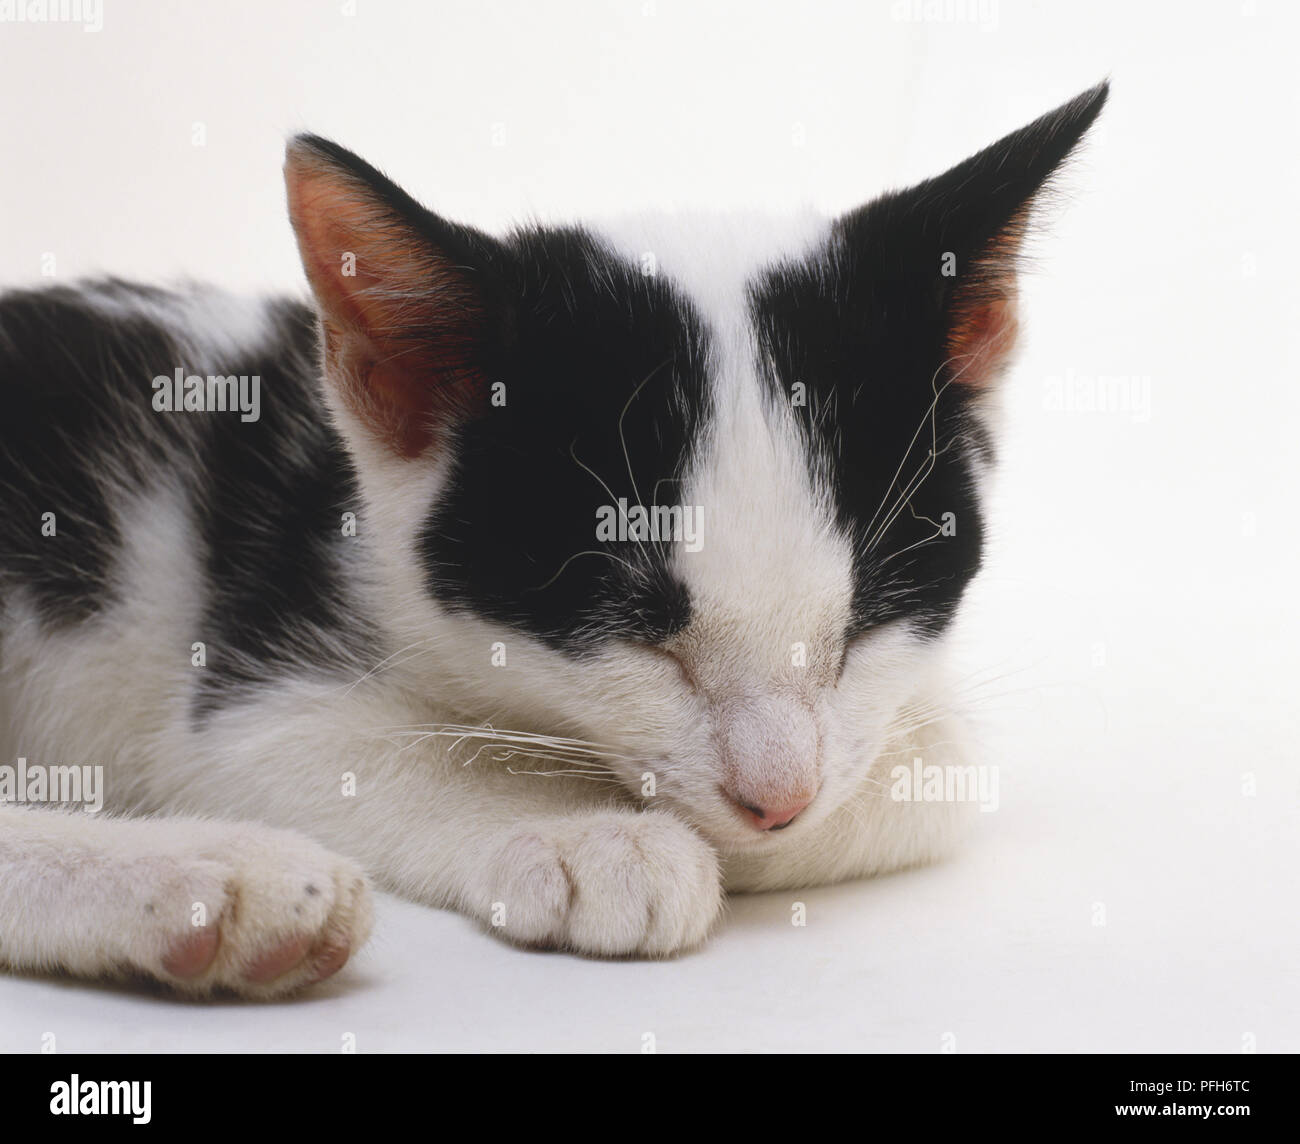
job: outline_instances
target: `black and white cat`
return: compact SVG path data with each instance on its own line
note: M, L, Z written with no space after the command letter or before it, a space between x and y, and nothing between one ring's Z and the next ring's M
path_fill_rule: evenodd
M415 900L466 912L514 940L604 955L666 955L701 942L717 919L725 891L808 886L933 860L953 845L970 805L890 798L889 772L900 760L960 768L969 760L960 715L944 680L944 636L982 554L981 481L992 459L996 386L1015 344L1017 259L1034 200L1103 108L1103 84L924 184L885 196L836 220L637 219L615 228L527 228L498 239L431 214L356 155L315 136L292 140L286 162L289 209L316 305L106 282L5 294L0 301L0 738L9 802L52 803L54 767L102 767L105 813L51 805L0 806L0 960L14 968L145 974L189 993L283 994L337 972L371 929L368 879Z

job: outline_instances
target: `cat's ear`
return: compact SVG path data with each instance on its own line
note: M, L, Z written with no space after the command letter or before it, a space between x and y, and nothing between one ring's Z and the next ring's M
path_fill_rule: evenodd
M940 380L977 388L993 384L1006 367L1017 338L1017 278L1023 245L1032 210L1057 172L1101 111L1109 91L1105 81L942 174L908 190L891 193L841 218L836 225L852 246L870 247L872 266L931 312L931 328L941 340L945 363Z
M289 209L306 274L318 304L324 339L325 370L335 406L372 440L396 456L412 459L435 447L446 428L474 414L485 402L484 350L489 319L485 282L496 244L478 232L446 222L425 209L374 168L344 148L316 136L301 135L287 146L285 172Z

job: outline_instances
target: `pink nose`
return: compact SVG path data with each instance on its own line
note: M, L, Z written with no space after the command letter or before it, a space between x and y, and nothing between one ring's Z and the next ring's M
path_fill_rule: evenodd
M800 812L811 802L811 797L802 798L775 806L761 807L744 802L727 792L729 798L741 811L749 822L757 829L763 831L779 830L789 825Z

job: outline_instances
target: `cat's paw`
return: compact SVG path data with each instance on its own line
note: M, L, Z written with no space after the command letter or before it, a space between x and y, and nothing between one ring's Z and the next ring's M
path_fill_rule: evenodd
M200 824L199 835L183 852L141 860L135 884L135 929L125 959L130 967L183 992L200 996L224 990L256 999L283 996L337 973L368 937L372 919L371 894L359 866L296 834L257 826Z
M488 872L487 917L500 933L516 942L606 956L632 955L665 956L701 943L721 909L722 893L717 856L692 828L664 813L610 812L565 818L547 818L520 828L497 849Z

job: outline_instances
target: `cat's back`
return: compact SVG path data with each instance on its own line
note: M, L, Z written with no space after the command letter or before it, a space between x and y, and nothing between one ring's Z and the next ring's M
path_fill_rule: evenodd
M258 389L270 383L278 406L298 419L313 416L317 407L313 385L317 338L311 310L288 298L245 298L210 286L157 287L109 278L70 285L0 291L0 387L4 416L0 429L0 453L11 461L18 457L68 459L60 445L77 445L83 452L123 454L127 447L167 447L169 442L193 443L219 424L209 419L166 416L186 412L231 412L246 422L261 420L260 411L234 405L231 409L185 408L184 378L259 377Z
M0 295L0 602L17 582L35 593L47 617L78 618L97 610L110 566L123 545L123 505L172 497L183 499L202 532L212 532L220 521L284 501L284 487L308 479L329 500L347 479L335 438L315 392L316 332L312 311L290 298L244 298L206 285L165 288L106 279L72 285L7 291ZM188 391L196 400L186 402L187 378L201 381Z

